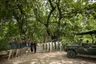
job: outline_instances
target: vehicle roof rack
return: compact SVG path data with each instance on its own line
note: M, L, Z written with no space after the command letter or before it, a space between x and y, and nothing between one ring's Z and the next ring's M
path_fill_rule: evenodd
M96 34L96 30L93 30L89 31L78 33L75 35L84 35L91 34L89 35Z

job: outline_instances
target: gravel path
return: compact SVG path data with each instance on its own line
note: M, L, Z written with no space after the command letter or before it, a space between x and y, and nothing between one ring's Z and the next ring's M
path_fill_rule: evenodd
M92 59L93 58L79 57L78 57L74 59L70 59L66 57L66 53L62 51L57 51L59 52L54 52L40 53L33 53L28 55L24 55L17 58L14 58L9 60L5 59L0 61L0 64L96 64L96 58Z

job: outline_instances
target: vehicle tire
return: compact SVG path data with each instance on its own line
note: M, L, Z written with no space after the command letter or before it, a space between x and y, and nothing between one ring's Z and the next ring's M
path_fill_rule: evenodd
M71 50L68 50L67 55L68 58L75 58L77 54L76 55L75 51Z

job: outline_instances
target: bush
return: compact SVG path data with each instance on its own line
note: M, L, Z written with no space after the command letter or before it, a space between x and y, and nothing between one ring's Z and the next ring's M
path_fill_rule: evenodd
M4 50L8 50L9 49L8 42L7 40L0 40L0 51Z

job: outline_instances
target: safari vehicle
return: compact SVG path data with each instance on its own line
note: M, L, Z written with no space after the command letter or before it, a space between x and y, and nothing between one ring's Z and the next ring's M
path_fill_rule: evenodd
M84 56L92 57L96 57L96 45L92 36L92 43L91 44L85 43L81 43L81 45L74 45L68 46L64 49L67 53L67 57L70 58L74 58L79 55ZM89 35L87 34L91 35L91 36L96 34L96 30L94 30L92 31L84 32L75 34L78 35ZM88 41L87 40L87 42L88 42Z

